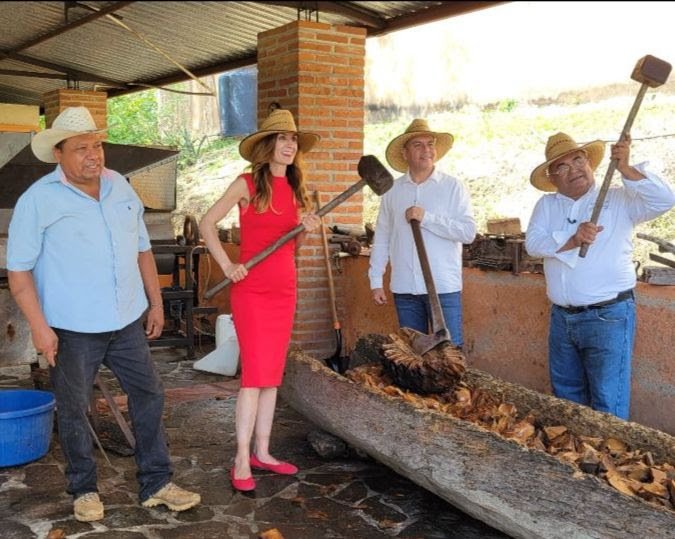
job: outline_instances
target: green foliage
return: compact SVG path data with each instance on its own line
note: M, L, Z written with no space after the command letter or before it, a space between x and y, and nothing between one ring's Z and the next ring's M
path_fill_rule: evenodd
M179 156L179 168L184 168L196 164L202 157L208 137L205 135L196 137L191 134L187 127L183 125L172 131L164 131L162 138L163 145L179 148L181 152Z
M498 106L498 110L501 112L510 112L514 110L518 105L518 102L514 99L505 99L500 102Z
M158 123L158 106L155 91L144 91L113 98L108 100L108 141L113 143L124 144L149 145L156 145L162 143Z
M172 147L180 150L178 165L181 169L194 165L202 158L206 149L209 145L209 137L205 135L195 135L189 128L189 122L186 116L189 108L184 105L189 97L183 94L164 93L154 90L149 90L115 98L108 100L109 142L122 144L153 145ZM172 86L177 89L185 90L187 86L183 83Z

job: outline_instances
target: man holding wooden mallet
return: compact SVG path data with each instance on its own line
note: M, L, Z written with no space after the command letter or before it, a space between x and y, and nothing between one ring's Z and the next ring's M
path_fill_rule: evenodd
M599 140L580 145L563 132L549 138L545 152L546 160L532 171L530 182L539 190L553 192L542 197L535 206L526 234L526 249L531 256L543 257L548 299L552 302L549 336L549 371L554 394L558 396L628 420L630 399L631 362L636 322L634 293L636 278L632 255L632 236L635 225L659 217L675 205L675 194L670 186L647 169L647 164L630 165L630 125L637 109L635 104L619 141L611 147L611 163L603 187L595 185L594 172L602 160L606 144ZM650 86L660 85L646 82L649 68L659 69L650 62L639 64L635 70L646 69L642 81L633 72L633 78ZM608 187L614 170L621 172L623 186Z

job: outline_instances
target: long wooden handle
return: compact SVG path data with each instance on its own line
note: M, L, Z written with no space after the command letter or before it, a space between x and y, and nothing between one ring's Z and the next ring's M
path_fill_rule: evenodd
M334 329L338 330L341 328L338 318L336 306L336 297L329 250L327 236L323 220L321 217L321 232L324 258L328 279L331 312ZM317 208L320 206L319 191L314 191L314 196Z
M304 224L299 224L281 237L262 251L247 261L244 265L246 269L250 269L259 263L286 243L300 234L305 230ZM317 211L316 215L320 217L324 216L355 193L363 188L366 184L366 179L361 179L342 193L333 199L323 207ZM205 292L204 298L209 299L232 282L230 279L226 279Z
M431 309L432 334L436 334L439 331L447 329L440 303L433 278L426 250L421 231L419 220L412 219L410 222L415 243L426 287Z
M597 224L608 191L611 183L612 177L618 166L618 161L615 159L611 159L610 163L594 206L590 222ZM620 141L625 140L629 134L638 111L648 87L647 83L643 83L640 88L621 133ZM590 244L585 243L581 245L579 252L579 257L585 258Z

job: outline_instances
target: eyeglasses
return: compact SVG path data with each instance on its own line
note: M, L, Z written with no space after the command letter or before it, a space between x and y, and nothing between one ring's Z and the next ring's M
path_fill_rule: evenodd
M577 169L581 169L587 164L588 160L587 155L579 155L572 160L571 164L563 163L557 166L553 172L547 169L547 176L551 176L555 175L560 177L564 177L568 175L571 171L573 167Z

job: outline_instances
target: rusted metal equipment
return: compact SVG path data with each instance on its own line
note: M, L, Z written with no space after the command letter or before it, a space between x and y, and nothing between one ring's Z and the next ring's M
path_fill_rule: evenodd
M620 136L619 141L625 140L630 133L634 120L648 88L654 88L663 85L668 79L672 67L670 63L650 55L646 55L638 61L631 75L632 80L642 83ZM597 224L613 175L617 168L618 162L612 158L610 163L594 206L590 222ZM579 253L579 257L585 257L590 244L582 244Z
M380 162L375 156L369 155L361 157L358 164L358 173L361 179L316 212L317 216L322 217L367 185L378 195L382 195L391 188L393 181L392 175ZM248 270L259 263L283 245L304 231L305 227L300 224L280 238L261 252L250 259L244 264ZM226 279L210 289L203 295L208 300L231 283L231 279Z
M512 274L517 275L522 272L543 273L543 260L528 255L523 246L525 239L525 233L514 235L478 234L472 243L463 247L463 262L465 267L476 267L489 270L511 271Z
M328 239L329 243L339 244L341 251L352 256L357 256L363 253L364 249L368 249L372 243L374 236L374 228L369 223L364 227L353 227L333 225L330 229L332 233Z
M652 253L648 254L651 260L667 267L657 266L647 266L643 268L640 279L645 282L656 285L675 285L675 260ZM659 252L666 253L675 254L675 244L661 239L654 236L638 232L637 237L641 239L655 243L658 247Z
M343 341L341 325L338 318L337 309L335 288L326 231L325 226L322 219L321 226L321 231L324 259L327 274L331 313L336 342L336 348L333 355L324 359L325 364L334 371L342 374L347 370L349 363L349 356L342 356ZM320 208L320 199L318 191L314 191L314 196L317 208Z

